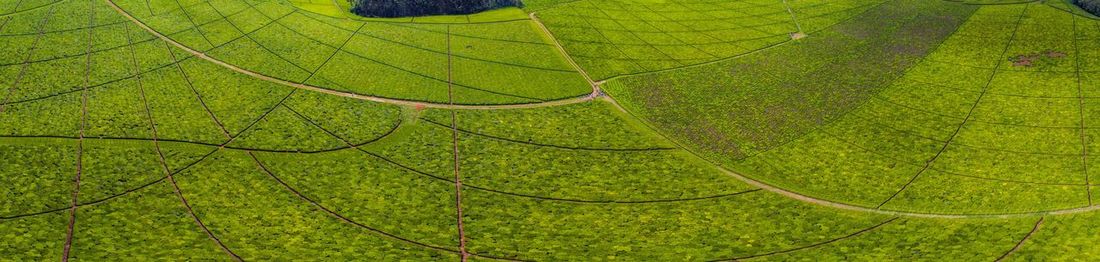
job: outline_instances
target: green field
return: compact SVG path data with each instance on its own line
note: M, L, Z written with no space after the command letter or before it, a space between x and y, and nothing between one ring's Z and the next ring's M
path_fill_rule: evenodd
M0 186L0 261L235 260L383 261L496 260L523 261L1035 261L1100 261L1099 175L1092 170L1100 161L1100 76L1100 20L1066 0L527 0L524 8L507 8L470 15L382 19L355 17L345 0L10 0L0 6Z

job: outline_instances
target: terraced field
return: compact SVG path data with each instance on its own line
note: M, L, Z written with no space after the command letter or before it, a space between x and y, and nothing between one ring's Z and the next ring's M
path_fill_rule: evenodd
M342 0L13 0L0 5L0 159L0 260L300 260L725 261L736 260L859 261L1100 260L1097 174L1100 130L1100 20L1066 1L936 0L527 0L525 6L463 16L369 19L352 15Z

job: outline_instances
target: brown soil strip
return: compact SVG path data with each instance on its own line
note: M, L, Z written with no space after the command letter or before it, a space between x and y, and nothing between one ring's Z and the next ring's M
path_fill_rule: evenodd
M67 227L65 243L63 248L62 261L69 261L70 255L77 216L77 209L79 205L79 198L80 184L83 172L83 146L84 135L87 125L87 107L88 97L87 90L89 85L92 68L92 56L90 52L94 45L94 29L89 29L88 33L85 71L82 87L81 96L81 106L80 129L78 134L77 147L76 170L73 187L69 220ZM89 24L94 26L95 20L95 5L92 5L89 17Z
M1080 126L1079 132L1081 144L1081 160L1085 182L1085 189L1087 196L1089 206L1093 205L1093 197L1091 191L1091 185L1090 176L1088 170L1088 153L1089 145L1087 137L1085 106L1081 70L1082 65L1080 60L1081 54L1077 36L1078 20L1078 16L1070 16L1073 20L1074 43L1075 53L1075 70L1079 107Z
M1025 242L1037 232L1040 228L1044 220L1041 216L1029 233L1023 237L1014 247L996 259L997 262L1002 261L1012 254L1019 250Z
M467 262L469 255L466 246L466 240L463 221L462 204L462 200L461 196L462 190L462 186L460 172L460 161L458 145L458 134L456 116L456 111L450 110L452 134L453 166L455 187L456 209L457 228L459 236L459 249L461 253L461 262ZM447 66L448 88L448 99L453 106L454 96L453 92L452 65L453 67L451 52L451 27L447 25L447 36L446 40L448 56Z

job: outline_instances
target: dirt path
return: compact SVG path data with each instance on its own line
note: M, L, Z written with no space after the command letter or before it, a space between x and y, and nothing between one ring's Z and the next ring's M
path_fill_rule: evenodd
M95 42L95 38L94 29L90 29L88 33L87 50L85 60L85 69L81 93L81 108L80 127L77 141L76 174L74 179L69 220L67 227L65 243L63 247L62 261L69 261L77 217L77 210L79 206L79 196L81 179L83 174L83 162L84 134L87 127L87 119L88 89L92 68L92 58L91 51ZM89 17L89 25L94 25L95 21L95 14L94 5L92 5Z
M517 109L547 107L566 105L585 102L593 99L592 94L579 97L535 103L495 105L470 105L447 103L437 103L372 96L340 91L304 84L287 81L244 69L209 56L200 51L192 49L158 32L134 17L120 7L111 0L103 0L115 11L146 31L166 42L199 58L231 70L265 81L299 89L356 99L396 105L415 106L430 108L482 110L507 109Z
M450 114L452 134L453 164L455 191L457 228L459 236L459 249L461 253L461 261L464 262L468 261L469 256L466 245L466 239L463 220L462 203L462 185L460 173L460 162L458 141L457 118L455 110L451 110ZM448 56L447 65L448 95L448 99L453 106L454 99L453 88L452 69L453 65L452 61L451 38L451 27L447 25L447 34L446 41Z

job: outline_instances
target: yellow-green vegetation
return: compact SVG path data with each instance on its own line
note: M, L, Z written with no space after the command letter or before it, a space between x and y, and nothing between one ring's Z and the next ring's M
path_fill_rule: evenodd
M840 261L1097 260L1097 165L1100 107L1100 20L1067 1L819 0L527 0L524 8L507 8L469 15L377 19L354 16L344 0L18 0L0 5L0 172L0 260L376 260L380 261L495 260L542 261Z

